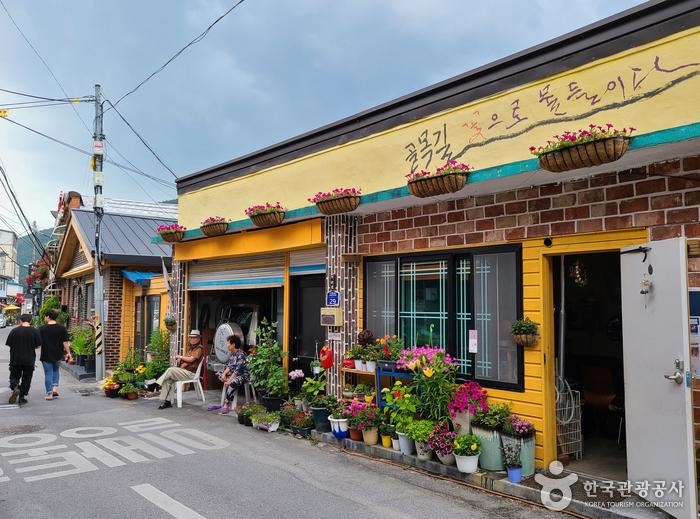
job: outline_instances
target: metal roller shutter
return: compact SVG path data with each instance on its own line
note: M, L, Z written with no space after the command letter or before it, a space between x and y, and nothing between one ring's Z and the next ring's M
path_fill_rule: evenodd
M280 254L271 255L204 260L191 263L189 269L188 289L197 291L212 290L230 290L252 288L278 287L284 285L284 256Z
M325 273L326 269L326 247L312 249L299 251L292 251L290 254L290 276L300 275Z

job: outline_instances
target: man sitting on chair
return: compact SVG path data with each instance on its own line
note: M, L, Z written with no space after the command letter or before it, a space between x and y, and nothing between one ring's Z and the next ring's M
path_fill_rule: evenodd
M156 382L157 386L160 387L160 399L162 403L157 409L165 409L171 407L176 395L176 381L192 380L197 369L204 356L204 350L201 343L201 336L199 330L192 330L189 335L189 341L188 356L177 355L175 359L179 367L169 367Z

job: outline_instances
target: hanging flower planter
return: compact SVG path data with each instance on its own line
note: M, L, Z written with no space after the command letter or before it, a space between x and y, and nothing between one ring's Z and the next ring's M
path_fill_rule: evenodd
M156 230L157 232L165 242L174 243L182 241L186 227L181 226L177 224L172 224L170 225L163 225L159 226Z
M220 217L214 216L216 217L210 217L205 220L201 222L200 229L202 233L209 237L223 235L227 231L228 227L229 220Z
M286 210L278 201L274 204L267 202L263 205L258 205L250 207L245 210L246 215L250 218L254 225L258 227L269 227L281 224L284 219Z
M331 215L347 213L355 210L359 206L361 192L359 189L351 188L337 188L328 193L319 192L312 198L308 199L310 202L315 203L319 211L325 215Z
M511 327L511 333L516 344L527 347L534 346L536 345L539 339L538 324L532 321L528 318L525 319L514 321Z
M595 166L615 161L621 158L627 151L630 137L635 128L624 128L620 130L615 129L612 124L608 123L605 128L597 125L590 124L588 130L580 130L576 132L567 131L560 135L554 135L555 141L547 141L547 145L537 148L533 146L529 149L539 160L540 168L553 172L560 172Z
M472 168L466 164L450 161L432 173L427 171L423 171L407 174L408 184L409 191L415 196L421 198L433 197L444 194L453 193L461 190L466 185L468 177L468 173Z

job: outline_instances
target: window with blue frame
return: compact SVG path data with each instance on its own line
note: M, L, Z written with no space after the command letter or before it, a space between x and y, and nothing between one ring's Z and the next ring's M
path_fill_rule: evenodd
M495 247L484 247L435 253L401 255L366 259L364 290L365 327L378 336L396 333L405 340L407 346L425 345L429 344L444 348L457 359L459 378L476 379L485 386L523 390L523 351L513 342L510 332L511 323L521 315L522 287L521 253L519 244ZM470 338L476 334L476 352L470 351Z

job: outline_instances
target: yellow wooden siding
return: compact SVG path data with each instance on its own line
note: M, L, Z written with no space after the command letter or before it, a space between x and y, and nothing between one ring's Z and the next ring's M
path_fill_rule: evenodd
M120 360L124 359L130 347L133 347L134 340L135 320L135 298L141 294L141 288L126 279L123 279L122 298L120 341Z
M290 257L289 253L286 253L284 263L284 274L283 297L283 365L288 372L289 364L289 345L291 333L291 289L289 268L290 264Z

